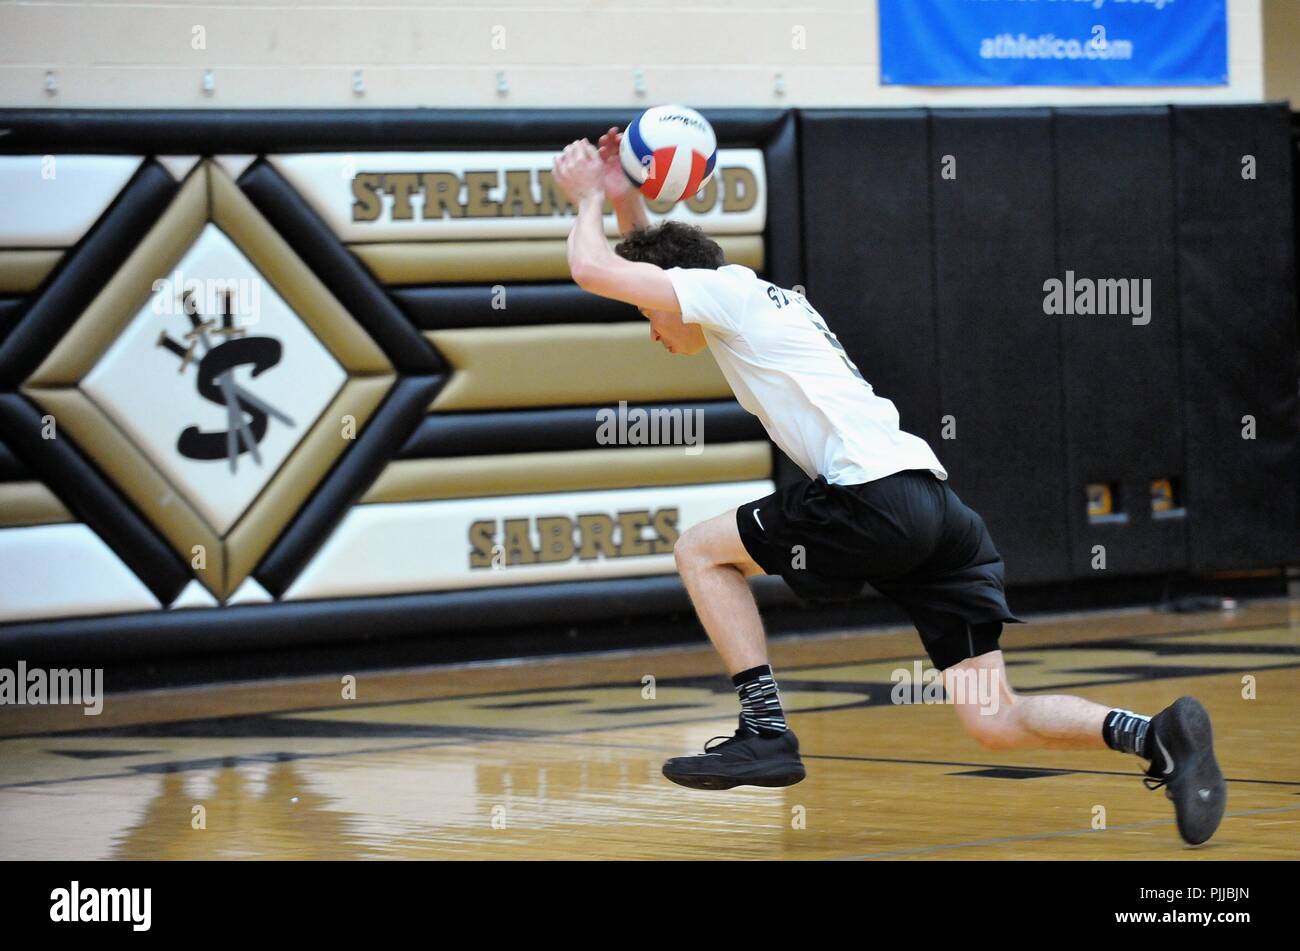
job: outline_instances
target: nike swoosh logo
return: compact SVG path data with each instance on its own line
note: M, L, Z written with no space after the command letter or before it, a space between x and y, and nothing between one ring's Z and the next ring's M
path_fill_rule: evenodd
M755 509L751 511L755 520L758 523L760 530L765 531L765 527L763 526L760 518L759 517L759 510Z
M1156 741L1159 750L1164 757L1167 765L1163 771L1165 775L1169 775L1174 771L1175 767L1173 760L1167 750L1157 736Z

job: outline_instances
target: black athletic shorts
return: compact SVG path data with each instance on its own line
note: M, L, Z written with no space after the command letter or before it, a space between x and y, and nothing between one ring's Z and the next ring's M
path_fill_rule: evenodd
M780 575L804 601L819 603L849 600L859 595L866 584L902 606L914 623L935 666L942 670L967 658L997 650L1003 622L1020 622L1008 609L1004 591L1004 565L980 516L962 502L948 485L927 470L909 470L851 487L828 484L824 477L797 482L737 509L739 535L751 557L767 574Z

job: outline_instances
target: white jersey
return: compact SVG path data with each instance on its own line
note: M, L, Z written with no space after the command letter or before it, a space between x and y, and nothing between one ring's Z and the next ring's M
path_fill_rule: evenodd
M742 265L726 265L717 269L668 269L685 322L700 324L709 348L741 406L759 418L773 442L811 478L822 474L830 484L851 485L872 481L907 469L927 469L943 480L948 475L925 440L900 430L898 412L891 401L876 395L815 309L799 293L776 287Z

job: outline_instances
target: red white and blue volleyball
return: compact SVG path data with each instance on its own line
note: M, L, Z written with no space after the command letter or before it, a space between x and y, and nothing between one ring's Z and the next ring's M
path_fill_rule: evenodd
M717 145L715 132L709 122L696 110L680 105L669 104L653 107L640 114L625 130L620 147L620 158L625 174L647 199L677 202L691 198L709 182L715 168Z

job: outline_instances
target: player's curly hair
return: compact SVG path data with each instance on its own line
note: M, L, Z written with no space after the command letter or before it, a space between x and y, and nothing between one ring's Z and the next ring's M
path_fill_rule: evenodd
M722 248L697 226L670 220L650 228L635 230L616 245L615 252L626 260L651 263L665 269L676 267L692 269L718 269L727 263Z

